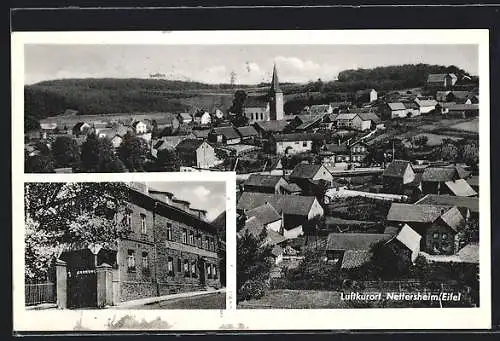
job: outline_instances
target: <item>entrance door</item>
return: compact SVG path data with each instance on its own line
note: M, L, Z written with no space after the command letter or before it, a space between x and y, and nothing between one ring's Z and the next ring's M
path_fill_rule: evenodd
M88 308L97 306L97 275L94 268L90 270L76 270L68 273L68 308Z
M205 265L206 264L204 259L202 258L200 258L198 262L199 269L199 273L200 285L203 286L204 286L206 282Z

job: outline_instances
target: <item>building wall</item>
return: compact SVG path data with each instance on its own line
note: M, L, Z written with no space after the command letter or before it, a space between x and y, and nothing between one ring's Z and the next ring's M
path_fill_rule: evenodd
M403 184L408 184L414 181L415 179L415 174L412 168L408 166L405 171L403 175Z
M331 183L333 180L333 176L323 165L314 176L312 179L313 180L325 180Z
M277 141L276 144L276 154L285 154L288 148L288 153L289 155L298 153L307 152L312 150L312 141Z
M215 149L207 143L205 141L196 151L196 165L197 167L206 168L213 167L216 163L218 159L217 158L215 153Z
M435 106L421 106L420 109L421 114L426 114L434 110L435 108Z
M276 93L272 96L271 97L269 105L270 105L270 120L282 120L284 116L284 106L283 93L279 92L280 93Z
M228 145L232 145L237 144L241 142L241 138L237 137L239 138L227 139L226 139L225 143Z
M402 178L383 176L383 188L385 193L396 194L402 194L403 190L403 182Z
M430 254L442 254L451 255L455 253L455 233L448 227L436 224L431 225L425 233L425 251Z
M359 130L363 131L368 130L370 130L371 126L371 120L365 121L362 120L360 124L360 126Z
M303 230L301 225L294 228L288 230L284 229L284 237L288 239L293 239L303 234Z
M407 116L407 112L409 112L405 109L406 110L395 110L391 111L391 118L406 118Z
M377 91L373 90L371 91L370 92L370 102L373 102L377 100L378 96Z
M249 109L250 110L245 110L245 115L249 120L249 124L252 124L259 121L269 121L270 119L270 114L268 109L260 111L257 111Z
M323 208L316 199L315 199L309 211L308 216L307 218L310 220L314 218L316 216L323 216L324 214L324 210Z
M280 219L276 221L268 224L265 226L267 230L272 230L279 233L282 225L282 220Z

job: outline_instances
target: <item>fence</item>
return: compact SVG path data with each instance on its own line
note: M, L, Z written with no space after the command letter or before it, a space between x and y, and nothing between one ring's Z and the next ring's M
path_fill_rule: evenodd
M56 303L56 284L52 282L45 283L38 283L34 284L30 283L25 284L25 306L35 305L43 303Z

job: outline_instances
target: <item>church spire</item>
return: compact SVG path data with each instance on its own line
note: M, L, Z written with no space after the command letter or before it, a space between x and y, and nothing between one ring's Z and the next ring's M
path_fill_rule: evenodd
M276 64L274 64L273 71L271 86L270 91L273 93L282 92L279 86L279 83L277 71Z

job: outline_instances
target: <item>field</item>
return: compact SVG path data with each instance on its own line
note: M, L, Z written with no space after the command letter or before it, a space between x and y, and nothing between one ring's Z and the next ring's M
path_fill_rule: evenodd
M477 133L479 133L479 119L475 119L470 121L460 123L450 126L450 129L461 131Z
M427 145L431 147L441 145L443 140L446 139L456 140L460 140L460 137L445 135L441 135L430 133L422 133L424 134L419 134L416 136L425 136L428 138Z

